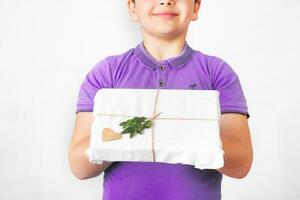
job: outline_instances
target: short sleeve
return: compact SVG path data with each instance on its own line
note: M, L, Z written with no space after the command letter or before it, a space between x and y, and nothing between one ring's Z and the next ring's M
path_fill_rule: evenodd
M101 60L89 71L85 77L84 81L81 84L78 95L76 109L76 113L81 112L93 112L94 102L94 98L98 90L104 88L112 88L113 86L110 66L107 59L106 58Z
M246 115L248 119L250 116L248 109L247 102L244 94L243 89L238 76L237 74L229 64L223 60L219 58L215 57L214 63L213 82L213 87L214 89L219 91L220 95L220 102L221 114L224 113L238 113Z

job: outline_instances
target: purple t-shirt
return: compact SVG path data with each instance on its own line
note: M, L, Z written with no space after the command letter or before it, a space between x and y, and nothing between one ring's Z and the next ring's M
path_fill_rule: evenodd
M220 101L221 113L231 112L243 114L250 118L245 97L237 74L225 61L215 56L205 54L200 51L192 49L186 42L184 47L179 55L162 61L156 61L145 48L142 41L135 47L121 54L108 56L101 60L89 71L81 85L78 97L76 112L92 112L94 96L99 89L104 88L126 88L175 89L218 90L220 93ZM223 175L217 171L212 169L208 169L200 170L191 165L183 164L175 164L147 162L115 162L104 171L103 194L103 200L195 200L217 200L221 199L221 184Z

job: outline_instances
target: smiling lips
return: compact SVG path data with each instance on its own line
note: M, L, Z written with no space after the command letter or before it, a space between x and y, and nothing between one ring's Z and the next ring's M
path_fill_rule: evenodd
M163 13L158 13L154 14L155 16L164 17L168 17L166 18L177 16L178 14L170 12L161 12Z

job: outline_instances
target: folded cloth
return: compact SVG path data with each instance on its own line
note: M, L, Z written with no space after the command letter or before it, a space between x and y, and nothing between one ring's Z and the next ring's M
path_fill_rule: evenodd
M178 163L192 165L196 168L203 169L218 169L222 167L224 163L223 158L224 153L220 136L220 115L219 92L216 90L192 90L170 89L134 89L112 88L102 88L96 94L94 100L94 108L93 113L94 119L91 128L90 146L85 152L89 159L89 162L100 164L104 161L125 161ZM139 117L146 117L151 120L152 126L143 130L143 134L138 134L130 139L130 134L122 134L123 127L119 124L136 116Z

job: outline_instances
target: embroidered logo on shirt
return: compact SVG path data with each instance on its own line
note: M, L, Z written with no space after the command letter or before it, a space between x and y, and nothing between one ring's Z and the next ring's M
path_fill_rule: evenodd
M196 83L192 83L194 84L190 84L189 87L191 89L196 89L197 85Z

